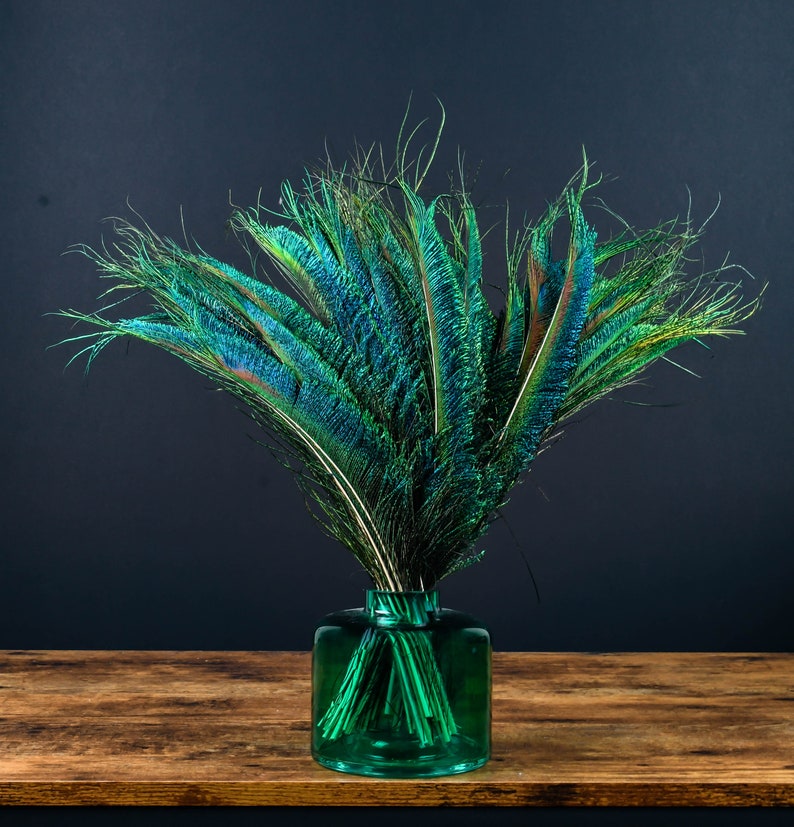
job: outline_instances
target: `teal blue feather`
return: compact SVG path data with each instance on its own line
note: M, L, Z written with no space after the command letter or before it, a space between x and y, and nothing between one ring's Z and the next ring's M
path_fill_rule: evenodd
M758 305L742 304L738 287L683 278L684 254L698 234L669 222L639 235L627 231L600 243L582 213L587 167L577 186L570 184L536 225L523 229L509 253L505 306L496 316L483 293L483 255L476 211L464 191L426 201L417 190L424 174L378 175L366 162L351 174L327 169L298 194L285 184L282 194L283 216L292 226L263 223L256 209L235 212L231 225L258 245L298 298L203 253L189 251L148 231L121 224L115 255L83 249L114 284L108 293L113 301L96 314L64 313L94 327L94 332L66 340L81 344L90 364L115 337L132 336L156 345L179 357L243 401L273 447L287 457L326 530L354 553L380 589L424 589L483 556L479 540L553 429L583 406L628 382L673 346L708 334L726 335ZM151 294L155 311L136 318L112 319L124 290ZM553 260L550 239L567 217L571 235L565 260Z

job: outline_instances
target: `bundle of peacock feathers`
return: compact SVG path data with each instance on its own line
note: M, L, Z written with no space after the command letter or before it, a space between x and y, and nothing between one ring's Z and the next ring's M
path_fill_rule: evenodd
M145 229L119 222L113 252L80 248L114 281L112 303L92 314L69 311L64 314L98 329L66 341L87 340L88 364L114 339L129 335L170 351L241 400L320 508L326 530L352 551L380 590L424 590L480 557L477 544L513 487L555 428L586 405L635 379L651 363L685 341L734 333L756 304L743 302L739 286L719 280L722 270L690 280L683 275L687 251L700 235L690 222L669 222L642 233L628 229L601 242L582 212L583 196L589 191L587 162L538 222L520 231L509 247L504 307L494 314L483 290L483 259L477 211L462 183L431 199L420 192L428 165L407 164L404 146L391 173L365 153L348 169L325 168L311 175L301 193L284 184L278 223L263 222L260 208L235 211L231 227L261 250L285 281L284 290ZM115 291L147 292L155 302L152 312L132 318L109 318L122 305ZM551 234L563 224L568 234L567 251L559 261L552 256Z

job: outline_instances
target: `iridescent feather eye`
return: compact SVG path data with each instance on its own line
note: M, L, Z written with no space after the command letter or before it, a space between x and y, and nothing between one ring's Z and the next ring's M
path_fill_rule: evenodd
M199 252L189 251L150 232L120 222L114 255L82 248L119 291L147 292L155 302L152 313L131 318L110 318L123 302L90 314L68 311L62 315L93 325L95 331L65 341L87 341L88 364L116 337L133 336L170 351L243 401L276 450L291 457L298 481L320 507L326 529L353 552L380 590L429 589L445 576L481 558L477 543L555 426L584 406L635 378L650 363L684 341L734 332L758 302L742 303L740 288L702 275L692 281L683 276L686 252L700 235L691 225L669 222L651 230L599 241L581 208L588 185L588 162L536 224L526 227L509 253L504 308L494 314L483 292L483 261L477 215L462 183L454 194L427 200L418 192L428 166L408 165L404 147L399 147L395 174L373 165L367 153L350 171L327 168L310 179L301 194L285 184L279 204L283 223L267 223L259 207L234 212L230 226L260 249L287 284L283 291ZM570 226L567 246L559 261L551 257L551 235L563 220Z

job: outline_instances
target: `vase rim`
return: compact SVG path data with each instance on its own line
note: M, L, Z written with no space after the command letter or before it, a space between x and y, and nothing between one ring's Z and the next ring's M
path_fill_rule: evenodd
M435 589L426 591L420 590L396 591L369 589L366 593L366 610L379 625L392 625L396 623L420 626L427 624L431 616L439 610L439 600L438 593Z
M404 595L408 596L413 595L430 595L438 592L437 586L430 589L415 589L397 590L370 588L365 590L367 594L372 593L379 595Z

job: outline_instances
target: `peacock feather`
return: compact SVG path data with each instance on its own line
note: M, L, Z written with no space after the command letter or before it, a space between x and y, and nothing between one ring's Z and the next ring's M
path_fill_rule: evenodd
M509 248L504 306L494 313L483 289L483 257L477 211L462 182L432 199L421 191L428 164L409 164L400 145L392 171L362 152L347 170L328 166L309 176L301 192L284 184L279 215L256 208L235 210L230 226L263 254L283 280L282 290L212 257L122 221L112 251L80 248L112 282L110 304L93 314L66 310L65 316L94 326L91 332L65 340L84 342L89 364L111 341L127 335L152 343L177 356L241 400L319 507L325 529L352 551L379 589L394 591L425 589L480 557L478 542L511 490L555 428L589 403L634 380L648 365L682 343L710 335L732 334L758 303L743 301L740 286L721 281L722 269L690 280L684 275L688 251L701 233L688 221L666 223L645 232L626 230L601 242L583 214L583 199L590 189L588 161L540 219L520 232ZM125 297L142 292L154 299L151 313L118 319ZM558 261L552 254L553 232L567 235L566 251Z

